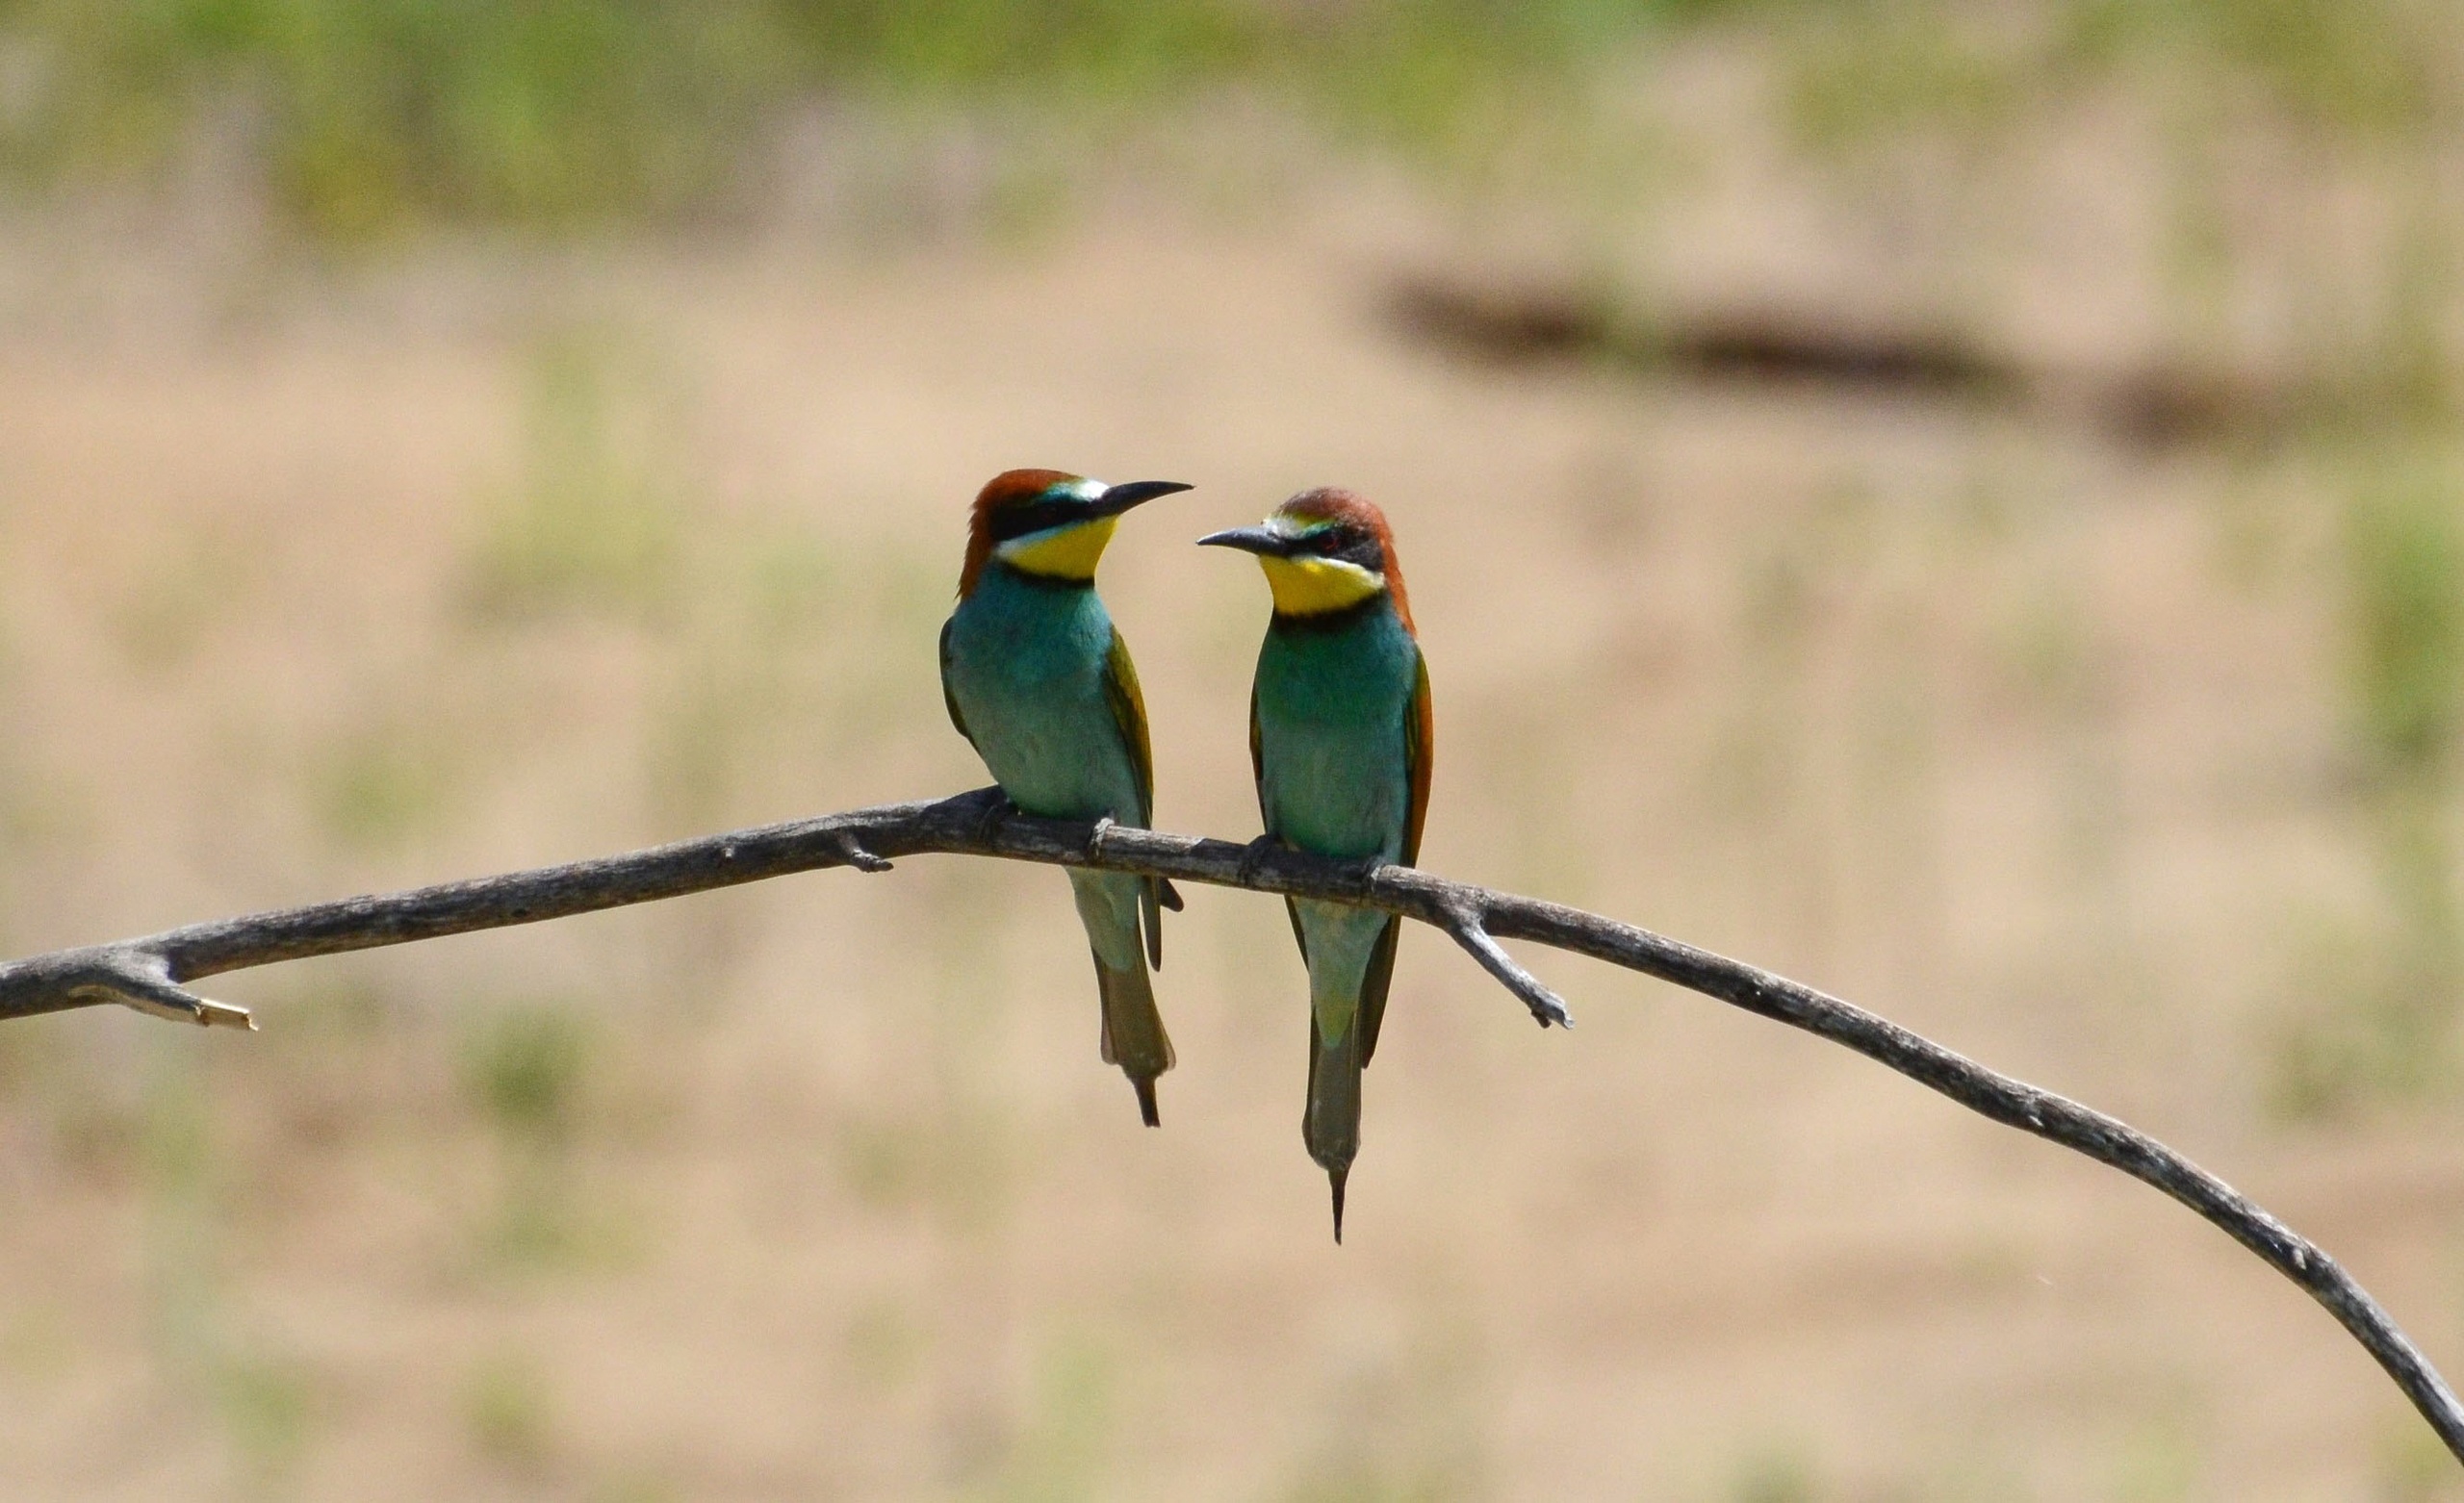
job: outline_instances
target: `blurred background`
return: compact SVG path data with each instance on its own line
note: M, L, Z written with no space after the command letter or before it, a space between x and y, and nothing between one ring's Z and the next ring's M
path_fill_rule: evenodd
M1011 465L1196 483L1124 527L1104 580L1147 685L1167 828L1251 835L1245 696L1267 599L1254 568L1188 544L1318 482L1355 486L1394 517L1433 671L1442 743L1424 860L1448 874L1584 904L1768 964L2143 1125L2229 1178L2341 1256L2451 1373L2464 1368L2464 25L2448 0L0 0L0 948L19 954L252 908L514 867L982 782L935 681L971 494ZM575 921L221 978L265 1032L202 1035L105 1008L0 1027L0 1491L22 1498L1649 1500L1712 1503L2456 1499L2464 1480L2396 1391L2308 1299L2154 1191L1980 1120L1843 1052L1622 972L1534 952L1581 1027L1549 1035L1439 937L1406 940L1340 1251L1300 1138L1303 978L1272 901L1192 890L1158 984L1181 1055L1153 1134L1096 1050L1092 979L1056 873L922 857Z

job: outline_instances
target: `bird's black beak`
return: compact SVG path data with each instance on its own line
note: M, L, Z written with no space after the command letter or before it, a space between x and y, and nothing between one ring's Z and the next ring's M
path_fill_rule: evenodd
M1291 552L1294 540L1262 525L1219 531L1197 540L1198 546L1219 546L1236 548L1264 556L1285 556Z
M1091 515L1096 517L1116 516L1149 500L1165 496L1192 490L1192 486L1186 483L1164 481L1138 481L1108 486L1091 504Z

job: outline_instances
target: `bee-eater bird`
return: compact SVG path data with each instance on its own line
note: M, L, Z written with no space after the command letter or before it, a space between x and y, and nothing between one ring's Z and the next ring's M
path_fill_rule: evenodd
M1304 492L1284 502L1262 525L1219 532L1199 541L1257 554L1272 594L1273 613L1258 661L1251 699L1250 747L1266 838L1318 853L1373 864L1416 862L1426 810L1433 747L1429 685L1390 529L1378 507L1348 491L1328 488ZM1316 900L1286 900L1310 981L1309 1084L1302 1130L1310 1155L1330 1176L1335 1239L1341 1242L1346 1182L1360 1140L1361 1073L1374 1052L1390 983L1401 920L1388 913Z
M1011 803L1031 815L1147 827L1152 817L1152 757L1144 704L1129 652L1092 586L1096 567L1121 514L1151 498L1191 489L1177 482L1147 481L1115 485L1049 470L1012 470L988 482L975 500L957 606L941 632L939 653L945 701L954 726L972 743ZM1143 1123L1159 1125L1154 1082L1175 1059L1146 972L1161 963L1160 909L1181 904L1167 882L1129 875L1070 870L1076 905L1091 945L1099 984L1101 1058L1121 1068L1136 1091Z

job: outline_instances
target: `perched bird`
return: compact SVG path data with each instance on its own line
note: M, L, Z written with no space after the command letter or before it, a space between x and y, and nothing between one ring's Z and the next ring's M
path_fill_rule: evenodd
M1429 686L1389 526L1377 506L1348 492L1330 488L1306 491L1284 502L1262 525L1216 533L1199 541L1257 554L1272 593L1273 612L1257 665L1251 702L1251 752L1266 839L1334 857L1408 865L1416 861L1426 810L1433 745ZM1310 981L1309 1085L1302 1128L1308 1151L1330 1176L1335 1239L1341 1242L1346 1181L1359 1144L1361 1073L1374 1052L1391 980L1400 920L1378 911L1314 900L1286 900Z
M988 482L975 500L957 607L941 631L939 656L945 701L954 726L972 743L1011 803L1033 815L1148 827L1152 814L1152 757L1144 705L1129 652L1093 588L1094 572L1121 514L1145 501L1191 488L1176 482L1147 481L1115 485L1049 470L1012 470ZM1161 963L1160 909L1181 904L1167 882L1128 875L1072 870L1068 874L1100 984L1100 1057L1128 1076L1146 1126L1160 1125L1154 1083L1175 1059L1146 972Z

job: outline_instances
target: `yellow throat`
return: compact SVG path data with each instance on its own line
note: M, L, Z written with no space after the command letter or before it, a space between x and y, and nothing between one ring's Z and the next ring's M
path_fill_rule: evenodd
M1107 515L1003 544L996 551L1000 558L1021 572L1046 577L1078 581L1092 580L1101 557L1113 535L1118 518Z
M1268 579L1277 613L1293 616L1320 615L1348 608L1378 594L1385 588L1382 576L1348 562L1320 557L1286 558L1261 554L1259 561Z

